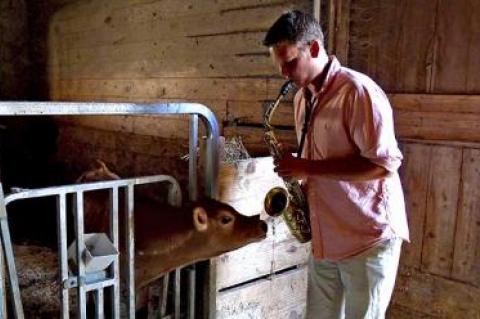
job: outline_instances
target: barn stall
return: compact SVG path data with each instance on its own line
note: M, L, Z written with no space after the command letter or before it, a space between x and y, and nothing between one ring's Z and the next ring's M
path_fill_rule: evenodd
M271 165L263 138L262 120L265 104L274 99L283 81L276 73L261 42L265 31L280 13L289 8L308 10L320 17L327 37L326 46L342 63L369 75L387 91L394 109L396 130L405 158L401 171L406 197L412 242L404 246L399 276L389 312L389 318L479 318L480 252L479 156L480 124L478 88L479 64L477 56L480 50L478 17L480 6L476 1L414 1L346 0L312 1L239 0L231 1L155 1L149 0L89 1L85 0L13 1L3 0L0 4L0 59L0 97L4 100L30 100L120 102L195 102L207 105L217 116L221 133L227 139L240 137L251 158L220 165L219 196L245 214L262 214L262 193L281 181L273 175L267 175ZM57 177L80 172L93 158L102 158L124 177L171 172L188 189L188 166L177 158L187 153L188 119L176 118L159 121L151 117L130 116L116 117L90 117L9 120L2 130L2 179L10 185L35 186L67 180ZM297 244L277 221L269 220L271 233L265 242L249 246L208 262L211 275L205 288L209 303L202 315L232 318L248 315L263 318L303 316L305 297L305 263L308 247ZM293 147L292 112L290 95L275 116L278 138ZM263 293L284 286L293 287L290 292L280 293L272 300ZM25 226L23 233L36 233Z

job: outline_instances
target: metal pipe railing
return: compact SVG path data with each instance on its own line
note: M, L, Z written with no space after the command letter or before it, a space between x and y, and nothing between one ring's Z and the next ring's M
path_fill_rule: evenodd
M119 248L118 223L118 187L126 187L126 221L132 220L133 209L133 187L138 184L154 182L156 177L141 178L44 188L24 191L5 196L0 182L0 216L1 238L10 282L10 290L15 318L21 319L24 317L14 260L13 250L8 227L6 206L13 201L30 198L50 196L57 196L57 228L59 257L59 278L62 283L62 318L69 318L68 288L77 287L78 311L80 318L86 318L86 292L94 290L97 301L96 312L100 319L103 315L103 288L113 286L112 303L112 313L116 319L120 317L119 260L115 259L111 268L112 279L88 283L81 261L77 266L77 278L72 278L68 272L66 228L67 194L73 193L77 203L74 205L77 247L77 260L81 260L81 244L83 240L83 191L99 189L110 189L110 197L112 218L110 220L110 237L115 247ZM198 136L198 119L200 118L206 127L206 151L204 180L205 194L215 199L218 195L217 183L218 167L218 148L219 130L217 121L213 113L203 105L195 103L164 103L156 104L73 102L0 102L0 116L18 116L119 115L163 115L190 114L189 171L189 189L190 199L197 199L197 158ZM133 223L126 226L128 266L128 314L130 319L135 318L134 270L134 244L133 231L134 227ZM180 291L178 286L174 305L175 317L179 317L179 295ZM178 200L179 191L174 194L169 193L169 202ZM195 306L192 300L189 304L188 314L193 313ZM190 291L195 291L195 280L190 279ZM6 308L3 297L0 301L0 312ZM212 296L208 296L210 306ZM0 294L4 293L0 286Z

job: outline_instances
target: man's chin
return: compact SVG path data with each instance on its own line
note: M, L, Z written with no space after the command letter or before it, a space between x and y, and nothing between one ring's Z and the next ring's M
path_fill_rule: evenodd
M300 88L305 87L309 84L304 83L304 81L292 79L293 82L297 88Z

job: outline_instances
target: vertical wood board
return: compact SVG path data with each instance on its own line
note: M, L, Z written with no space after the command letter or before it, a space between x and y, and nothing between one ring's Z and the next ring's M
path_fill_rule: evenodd
M438 28L438 59L435 65L435 81L433 85L434 92L451 93L478 92L480 88L478 75L480 64L478 56L480 54L479 29L480 24L477 17L480 15L480 4L478 1L462 0L456 1L450 0L448 1L439 1L439 8L437 20Z
M450 277L452 269L456 219L457 215L461 170L462 150L458 148L445 146L440 146L432 148L427 201L425 231L423 240L422 265L425 270L430 273Z
M428 189L428 179L431 160L431 152L432 146L412 143L405 143L402 148L404 159L400 172L401 177L404 189L407 213L409 224L410 238L411 242L403 244L402 257L402 264L414 267L419 269L421 264L421 257L423 241L424 227Z
M432 41L432 36L435 26L435 11L436 1L378 1L355 0L351 1L350 9L349 66L363 72L375 79L387 92L426 92L427 70L429 66L429 52Z
M454 257L452 277L480 287L480 189L479 185L480 181L480 150L465 149L463 155L462 186L461 199L459 203L459 213L456 228Z

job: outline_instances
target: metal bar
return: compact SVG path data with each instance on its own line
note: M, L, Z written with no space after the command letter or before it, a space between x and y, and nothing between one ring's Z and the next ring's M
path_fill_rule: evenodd
M62 283L61 287L61 304L62 302L61 317L63 319L69 319L69 295L68 280L69 276L68 271L68 256L67 239L67 235L66 194L61 192L57 197L57 244L59 255L58 261L59 263L59 282Z
M81 319L86 319L86 305L85 272L85 267L83 257L84 252L85 248L84 241L84 227L83 204L83 191L79 191L74 194L75 203L74 208L75 221L76 237L76 254L77 260L76 264L77 276L77 313Z
M0 233L5 257L10 283L10 293L13 300L13 305L14 317L17 319L24 319L24 314L21 299L17 274L14 260L13 249L11 242L10 237L8 222L6 212L6 208L4 198L3 188L0 182Z
M86 273L84 279L84 285L86 290L92 290L98 288L98 283L103 281L104 282L108 281L107 280L107 275L105 271L101 271L97 272L91 273ZM76 276L70 276L66 285L67 285L69 289L78 287L78 281ZM109 281L108 283L101 285L104 287L109 285L113 285L113 281ZM112 280L114 279L109 279Z
M114 283L112 289L111 300L111 304L112 318L116 319L120 319L120 283L119 256L117 256L110 267L110 271L114 279ZM118 221L119 199L118 188L116 187L110 190L111 217L110 222L110 236L113 244L118 251L120 251L119 242L119 231Z
M188 276L189 295L188 304L188 319L195 319L195 300L196 288L195 290L196 272L195 265L191 265L191 266L187 268Z
M182 269L179 268L175 269L175 273L174 292L174 318L176 319L180 319L180 301L181 293L180 278L181 270Z
M216 274L216 263L215 259L211 259L207 262L208 264L206 272L207 272L206 277L206 286L204 290L207 294L206 299L208 303L207 308L207 317L210 319L216 319L216 296L217 292L216 283L217 279Z
M103 280L98 282L87 284L85 286L85 290L86 292L98 289L103 288L109 287L114 285L115 281L115 279L106 279L108 280Z
M162 291L161 300L160 311L160 315L162 319L166 314L167 310L168 293L168 290L170 278L170 273L166 273L163 278Z
M198 196L197 191L197 168L198 150L197 152L198 144L198 115L190 115L190 127L189 150L189 195L191 200L196 200Z
M205 171L205 188L206 194L213 198L218 198L218 187L217 183L218 177L218 162L219 158L218 151L218 135L212 134L208 134L206 140L206 149L207 155L205 160L206 164Z
M179 183L171 176L167 175L155 175L153 176L149 176L127 179L126 179L78 184L66 185L36 189L25 190L5 196L5 204L7 205L15 200L31 198L35 198L49 196L55 196L61 193L74 193L79 191L83 192L131 185L137 185L160 182L169 182L171 185L169 197L175 198L177 194L181 192Z
M6 294L5 289L6 288L5 283L6 283L4 257L4 252L2 244L0 242L0 318L6 318L7 314L6 312L7 302Z
M198 115L190 115L190 127L189 150L189 194L190 200L195 201L198 197L198 185L197 168L197 164L199 156L198 143ZM195 276L195 272L188 272L189 278L189 288L188 286L189 291L188 308L189 318L193 318L195 310L195 295L192 296L191 291L195 292L195 277L192 281L191 275Z
M198 114L205 118L209 119L209 122L217 124L215 117L212 111L202 104L196 103L133 103L99 102L19 102L13 102L5 101L0 103L0 115L16 116L35 115L129 115L133 114L142 115L150 114L154 115L167 114Z
M128 293L127 291L128 298L127 303L129 319L135 319L135 279L134 256L134 218L133 214L134 210L134 192L133 185L128 185L126 191L125 197L126 212L125 210L126 218L125 229L127 253L128 266L127 269L127 285Z
M103 288L99 288L95 290L95 309L95 318L98 319L104 319L104 293Z

